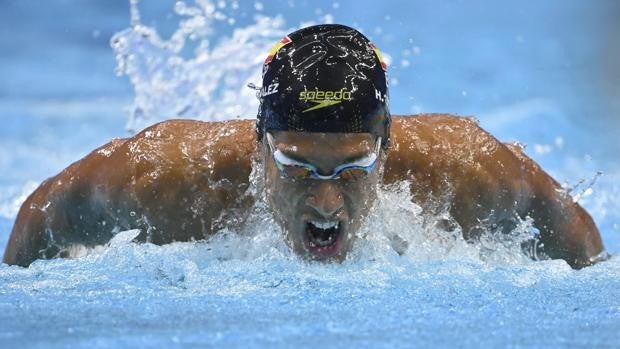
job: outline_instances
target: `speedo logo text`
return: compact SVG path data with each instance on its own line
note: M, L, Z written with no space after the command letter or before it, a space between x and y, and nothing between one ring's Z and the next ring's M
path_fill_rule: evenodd
M352 93L344 88L343 89L334 91L319 91L321 90L310 91L306 90L299 93L299 98L300 101L316 103L316 105L302 111L303 113L311 111L338 104L345 100L352 100Z

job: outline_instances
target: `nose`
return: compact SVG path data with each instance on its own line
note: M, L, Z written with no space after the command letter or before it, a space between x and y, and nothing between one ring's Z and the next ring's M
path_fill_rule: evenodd
M337 185L329 181L320 181L313 189L311 194L306 198L306 204L314 209L319 214L325 218L331 218L337 214L341 210L344 205L344 199L342 194Z

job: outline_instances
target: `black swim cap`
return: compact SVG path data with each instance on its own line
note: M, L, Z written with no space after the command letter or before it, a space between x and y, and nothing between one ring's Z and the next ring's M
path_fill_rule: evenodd
M384 149L388 146L391 117L389 111L389 102L386 72L386 66L378 50L364 35L352 28L342 25L329 24L307 27L291 33L274 46L264 64L262 88L259 93L260 103L257 124L257 130L259 141L265 133L272 130L286 131L317 132L368 133L381 137Z

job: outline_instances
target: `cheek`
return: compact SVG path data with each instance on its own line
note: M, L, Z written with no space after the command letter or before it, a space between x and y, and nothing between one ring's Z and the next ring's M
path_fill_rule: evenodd
M376 177L372 177L365 181L349 184L343 187L343 192L348 199L347 204L352 219L358 218L362 215L365 215L369 211L376 199L377 195L377 186L378 182Z
M268 162L265 166L265 186L267 194L268 203L275 212L284 215L289 215L297 205L293 199L298 197L298 191L296 186L280 178L280 174L279 171L273 162Z

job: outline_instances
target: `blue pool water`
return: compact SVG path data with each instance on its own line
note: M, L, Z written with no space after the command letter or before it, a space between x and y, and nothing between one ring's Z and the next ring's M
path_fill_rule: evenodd
M566 187L595 218L609 253L620 253L620 164L618 160L620 125L620 5L614 1L550 1L543 3L476 1L408 2L282 1L232 1L142 2L131 16L129 2L52 0L44 2L9 0L0 3L0 228L0 249L4 249L19 205L40 182L113 137L122 137L155 121L178 116L215 120L253 116L258 104L247 84L260 82L260 65L271 44L286 33L308 23L337 22L361 28L385 53L390 61L392 111L396 114L443 112L477 116L482 126L504 141L518 140L527 145L526 151ZM29 269L0 265L0 348L121 347L430 347L617 347L620 339L620 263L618 258L575 272L563 261L529 261L514 248L518 241L487 241L476 246L423 227L418 209L398 187L381 190L380 201L350 259L338 265L299 261L284 245L279 230L260 206L253 216L255 223L241 232L226 232L211 241L160 246L130 244L132 231L119 234L108 246L89 251L79 259L37 261ZM392 251L386 236L393 232L406 236L416 246L400 257Z

